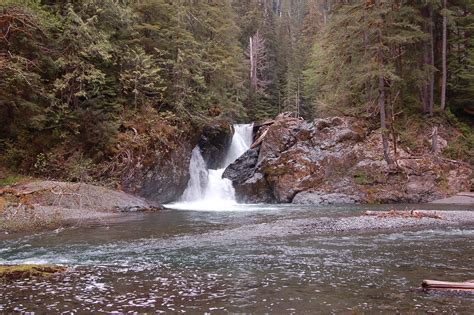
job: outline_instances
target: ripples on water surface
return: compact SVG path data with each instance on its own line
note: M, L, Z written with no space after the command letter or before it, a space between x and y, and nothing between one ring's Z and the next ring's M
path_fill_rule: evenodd
M367 207L295 208L291 206L263 206L259 205L221 212L167 210L160 213L136 215L105 224L8 240L0 241L0 264L25 263L57 263L72 266L71 272L45 280L38 279L18 282L0 287L0 312L23 311L53 312L70 311L97 312L128 311L151 312L186 312L207 311L220 313L224 311L263 313L392 313L397 310L401 312L463 313L470 314L474 308L474 296L427 294L416 290L423 279L430 278L457 281L474 279L474 231L473 227L453 228L437 228L421 231L316 235L294 223L325 216L348 216Z

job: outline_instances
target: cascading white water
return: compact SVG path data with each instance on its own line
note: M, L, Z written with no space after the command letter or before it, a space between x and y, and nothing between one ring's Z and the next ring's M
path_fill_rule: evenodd
M234 133L231 144L224 160L224 167L220 169L207 169L206 164L201 154L199 147L197 145L193 150L189 168L190 174L190 178L188 185L179 202L172 205L173 208L180 209L213 210L219 210L236 204L235 197L235 192L230 180L222 178L223 173L226 167L232 163L249 149L253 139L253 124L240 124L234 126Z
M209 172L206 166L206 163L203 158L200 151L199 147L196 146L192 152L189 169L190 173L190 179L187 188L180 199L185 200L183 201L195 200L199 199L204 193L204 191L208 184L209 180Z
M253 141L253 124L238 124L233 126L235 130L232 141L231 145L225 159L225 168L235 161L238 158L246 152L250 147Z

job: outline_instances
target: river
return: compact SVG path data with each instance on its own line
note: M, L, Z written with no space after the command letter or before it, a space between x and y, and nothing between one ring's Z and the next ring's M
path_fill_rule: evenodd
M221 313L225 312L318 314L391 313L471 313L474 308L474 297L432 293L425 293L419 290L421 281L428 278L456 281L474 279L474 228L470 226L452 228L444 227L409 231L341 233L317 233L300 222L354 215L375 206L343 206L307 207L288 205L268 205L246 206L241 205L219 211L164 210L158 213L124 215L121 219L77 228L0 240L0 264L35 263L65 264L71 267L68 273L48 279L31 279L0 286L0 312L33 311L44 313L75 312L196 312ZM390 206L377 206L381 210Z

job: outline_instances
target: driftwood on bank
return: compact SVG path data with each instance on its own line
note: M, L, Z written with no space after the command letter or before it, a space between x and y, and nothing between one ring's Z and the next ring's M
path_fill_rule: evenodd
M26 191L18 190L14 188L6 188L0 190L0 196L10 195L16 197L20 197L30 195L37 193L45 192L49 192L53 189L51 188L46 188L34 190Z
M425 290L456 291L464 291L474 293L474 280L472 280L464 282L452 282L432 280L423 280L422 284L422 288Z
M431 212L411 210L403 211L395 210L391 210L389 211L366 211L365 210L364 215L369 216L374 216L380 218L390 218L394 217L407 218L419 218L417 219L426 218L441 219L443 218L435 213L437 212Z

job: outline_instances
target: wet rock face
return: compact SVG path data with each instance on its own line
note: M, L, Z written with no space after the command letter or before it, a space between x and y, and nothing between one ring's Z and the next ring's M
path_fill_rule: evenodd
M190 177L189 170L189 166L193 150L196 145L200 146L201 152L209 168L218 168L221 161L223 161L228 148L231 143L233 132L232 126L228 122L219 121L206 126L201 130L192 129L192 127L186 128L169 141L169 145L158 145L148 152L146 157L135 165L133 174L124 178L122 184L124 189L128 192L139 195L157 204L165 204L177 200L182 195L186 188Z
M122 183L123 187L127 192L141 196L152 202L159 204L165 204L177 200L183 193L186 187L190 177L189 172L189 165L192 151L198 141L196 134L199 135L196 131L187 130L175 140L172 148L157 146L153 151L148 153L147 160L137 165L133 175L129 178L125 178Z
M262 127L268 129L263 141L259 147L248 152L229 167L224 174L233 181L238 200L248 202L271 202L313 204L356 203L426 202L462 191L468 191L473 174L472 170L461 165L439 160L428 154L421 159L415 159L399 145L397 151L398 169L389 168L383 159L381 137L380 131L369 132L363 120L346 117L331 117L307 122L283 115L277 118L273 124Z
M223 178L230 179L232 182L240 184L244 182L253 175L256 166L258 161L259 151L256 147L255 149L250 149L240 157L233 163L227 167L223 174Z
M236 194L236 198L238 202L243 203L275 203L276 199L273 194L271 187L265 177L262 173L255 173L255 174L241 183L234 186Z
M230 179L233 183L236 190L237 201L243 203L255 202L264 203L271 203L275 201L271 190L268 183L261 173L254 174L258 162L259 152L259 148L255 148L249 150L233 163L227 167L223 174L223 178Z
M199 141L199 146L201 150L201 153L209 169L217 169L223 166L220 164L224 161L226 153L231 144L234 131L232 125L224 121L218 121L204 127L201 137Z

